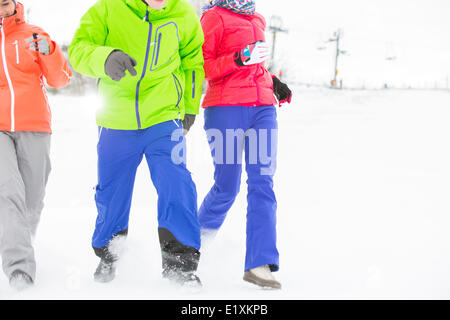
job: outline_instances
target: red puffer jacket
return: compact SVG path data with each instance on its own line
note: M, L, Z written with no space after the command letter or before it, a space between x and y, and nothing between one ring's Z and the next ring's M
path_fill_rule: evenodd
M265 41L265 20L260 14L250 15L239 14L220 7L214 7L203 14L201 22L205 36L205 41L203 47L203 53L205 61L204 67L208 84L206 95L203 101L202 107L235 105L246 106L274 105L277 103L273 93L273 84L271 75L265 68L263 63L245 66L239 66L234 62L236 52L244 48L249 44L259 41Z

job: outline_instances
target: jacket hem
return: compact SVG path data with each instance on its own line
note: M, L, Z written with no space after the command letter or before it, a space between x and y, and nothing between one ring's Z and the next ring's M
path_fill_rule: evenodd
M97 125L104 128L116 130L143 130L155 125L168 121L174 120L178 120L179 116L177 111L176 113L171 113L164 116L154 120L150 121L142 121L142 116L141 119L141 126L139 129L137 122L133 125L115 125L112 123L106 120L97 119L96 122ZM184 115L183 112L182 115Z

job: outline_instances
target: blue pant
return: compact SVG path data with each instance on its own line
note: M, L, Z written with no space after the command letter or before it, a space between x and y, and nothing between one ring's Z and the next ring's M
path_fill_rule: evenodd
M118 130L99 128L98 157L98 183L95 197L98 213L92 244L94 248L101 248L108 244L112 237L128 228L130 209L136 172L139 165L145 155L150 171L152 181L158 194L158 222L159 228L164 228L170 231L180 243L186 246L193 247L198 250L200 246L200 240L199 225L197 215L197 197L196 188L183 160L185 147L185 140L181 134L177 140L172 142L172 134L174 130L182 127L181 121L174 120L161 123L146 129L138 130ZM174 148L181 151L172 155Z
M215 183L205 198L199 210L199 220L201 228L217 230L222 224L240 189L242 166L242 153L245 149L245 161L248 178L247 182L248 188L247 226L246 253L245 270L268 264L273 272L279 269L279 255L276 245L276 213L277 203L273 188L273 177L276 167L277 127L276 110L274 106L249 107L245 106L218 106L205 108L205 127L210 145L215 167L214 177ZM239 129L243 130L238 134Z

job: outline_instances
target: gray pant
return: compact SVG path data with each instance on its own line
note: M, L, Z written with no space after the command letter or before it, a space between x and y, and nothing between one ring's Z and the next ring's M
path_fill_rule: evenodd
M51 168L49 155L51 135L47 133L35 132L14 132L0 131L0 252L4 272L9 277L14 270L20 270L35 278L36 266L32 243L44 204L45 188Z

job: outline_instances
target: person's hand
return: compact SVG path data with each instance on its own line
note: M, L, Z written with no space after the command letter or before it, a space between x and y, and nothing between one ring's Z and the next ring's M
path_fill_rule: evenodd
M124 71L128 70L131 76L136 76L137 74L136 70L133 68L137 65L137 61L131 57L127 54L119 50L115 50L110 54L106 60L105 65L105 73L114 81L120 81L126 75Z
M34 33L32 37L25 39L26 43L30 43L29 49L40 53L44 55L49 55L50 53L50 46L48 41L47 38L40 35L36 33Z
M264 42L259 41L255 43L250 44L243 49L235 53L235 61L237 65L242 66L254 64L258 64L266 60L269 56L269 51L270 53L269 46Z
M195 121L196 115L190 114L185 114L184 120L182 120L183 126L183 131L184 135L186 135Z
M290 103L292 98L292 93L288 86L284 83L279 80L276 76L272 76L273 84L273 90L275 95L280 103L280 105L287 102Z

